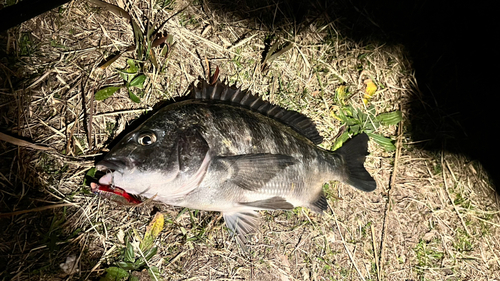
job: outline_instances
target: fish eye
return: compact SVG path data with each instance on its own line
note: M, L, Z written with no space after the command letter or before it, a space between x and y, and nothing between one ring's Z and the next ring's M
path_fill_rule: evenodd
M138 139L137 138L138 143L144 146L150 145L156 142L157 138L155 133L147 131L149 132L144 132L139 134Z

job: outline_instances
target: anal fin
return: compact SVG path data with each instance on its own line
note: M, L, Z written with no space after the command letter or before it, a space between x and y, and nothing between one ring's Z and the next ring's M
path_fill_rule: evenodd
M236 238L238 244L244 248L246 243L250 237L256 233L256 229L258 222L258 218L259 214L256 212L247 212L243 213L235 212L223 212L223 216L227 226L232 233Z
M324 191L321 191L313 202L310 203L308 207L312 210L320 214L327 210L328 206L328 204L325 196L323 192Z

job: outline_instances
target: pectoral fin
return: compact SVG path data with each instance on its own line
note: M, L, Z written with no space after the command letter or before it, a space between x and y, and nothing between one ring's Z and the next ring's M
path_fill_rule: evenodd
M258 212L236 213L230 213L224 212L223 216L227 226L229 228L233 235L236 235L236 239L239 244L243 247L249 237L250 238L256 231L256 227L258 223Z
M253 207L257 209L278 210L289 210L294 208L294 206L281 197L276 196L268 199L249 202L240 202L239 204L241 205Z
M230 174L228 178L233 183L239 187L247 190L256 191L262 187L277 174L289 166L298 163L298 160L291 156L278 154L248 154L246 155L229 156L223 157L218 157L217 160L222 167L220 168L227 170Z

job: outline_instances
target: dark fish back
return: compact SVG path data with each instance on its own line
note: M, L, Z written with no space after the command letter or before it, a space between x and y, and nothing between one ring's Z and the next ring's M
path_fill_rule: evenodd
M274 119L290 127L300 134L304 136L315 144L321 143L324 140L317 130L313 121L308 117L298 112L285 109L277 105L274 105L254 95L249 91L240 89L233 86L229 86L219 80L213 85L208 84L205 80L201 80L196 87L193 82L190 88L190 92L191 98L207 101L222 102L230 104L234 106L239 106L257 112Z
M195 100L191 103L187 102L182 109L183 113L180 117L178 123L186 122L186 119L181 116L190 116L193 123L198 124L195 126L211 146L211 151L217 155L231 155L261 153L268 153L292 155L301 159L311 159L316 158L322 149L313 144L311 141L291 127L277 120L243 107L219 102L213 103L208 103Z

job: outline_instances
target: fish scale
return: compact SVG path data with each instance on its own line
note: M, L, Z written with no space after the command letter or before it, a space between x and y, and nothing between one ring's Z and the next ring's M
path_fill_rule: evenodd
M167 204L197 209L222 212L229 229L236 234L237 241L243 245L249 235L255 232L259 210L291 209L297 206L306 206L319 213L326 210L327 204L322 188L325 182L337 179L363 191L374 191L376 184L363 165L367 151L368 137L364 134L357 136L336 151L329 151L316 146L322 139L312 121L302 114L273 105L246 91L229 86L219 81L212 85L202 80L196 87L193 83L190 89L190 99L165 106L128 135L104 157L97 167L108 172L98 181L103 185L117 186L129 193L149 196L153 196Z

